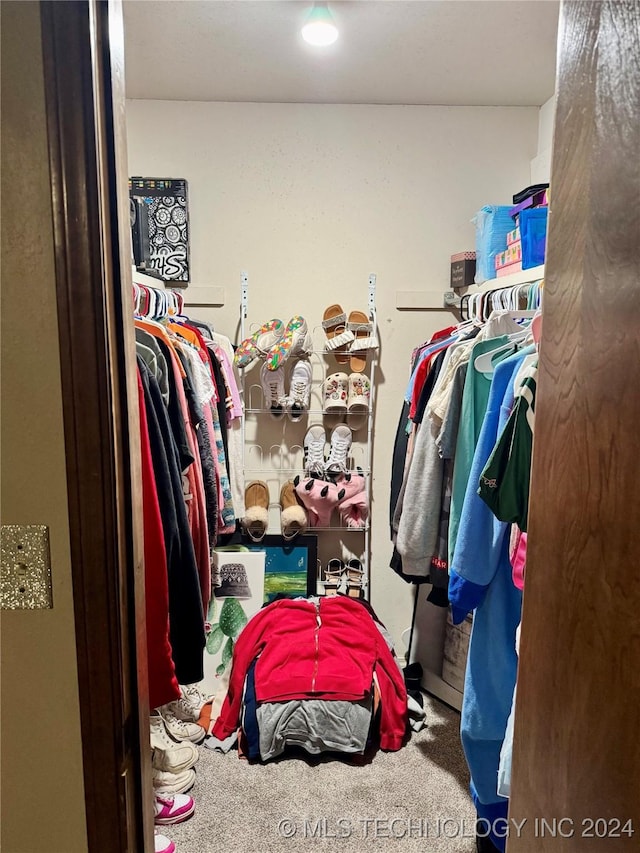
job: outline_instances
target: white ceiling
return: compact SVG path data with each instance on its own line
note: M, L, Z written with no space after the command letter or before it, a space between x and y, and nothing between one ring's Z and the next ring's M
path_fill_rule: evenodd
M288 0L124 0L127 96L131 98L218 101L532 106L544 103L554 91L558 1L546 0L333 0L329 5L340 31L340 39L330 48L311 48L298 35L312 4Z

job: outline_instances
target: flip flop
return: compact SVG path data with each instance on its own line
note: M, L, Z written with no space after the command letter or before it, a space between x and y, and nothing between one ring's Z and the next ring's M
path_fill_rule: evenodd
M366 367L367 351L377 349L378 345L377 340L373 334L374 330L373 324L364 312L355 310L351 312L348 317L347 328L353 335L353 341L349 347L350 359L350 368L353 373L362 373Z
M326 335L325 352L332 352L335 356L337 362L341 364L346 364L349 360L349 356L347 352L348 345L355 340L352 332L348 330L346 324L347 318L343 308L338 303L330 306L324 311L322 325Z

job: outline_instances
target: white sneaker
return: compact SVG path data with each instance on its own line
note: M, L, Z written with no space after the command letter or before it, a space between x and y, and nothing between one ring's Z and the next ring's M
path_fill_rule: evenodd
M305 436L304 443L304 457L305 473L310 476L323 476L325 469L325 464L324 449L326 441L326 436L324 427L320 425L313 425L308 430Z
M347 455L352 443L352 433L350 428L346 425L340 424L334 428L331 435L330 450L325 469L327 474L347 473Z
M154 853L175 853L177 848L173 842L165 836L156 832L154 838Z
M193 722L181 719L176 713L176 710L183 711L179 704L182 700L178 700L168 704L157 710L165 724L169 736L178 742L186 740L196 743L200 743L205 738L206 734L205 729Z
M171 710L178 719L187 722L197 722L200 715L200 709L191 699L186 697L182 692L180 698L171 703Z
M177 743L169 737L163 719L158 716L151 716L150 721L150 741L152 749L152 765L156 770L178 773L193 767L199 758L198 749L189 741L184 741Z
M291 374L290 383L290 392L288 398L288 403L289 415L292 421L298 421L302 416L303 412L309 408L312 377L312 368L308 359L301 359L295 363Z
M278 419L284 415L287 405L287 398L285 393L284 370L282 366L274 370L268 370L266 363L261 366L260 375L264 398L264 404L273 418Z
M197 714L196 719L197 720L203 707L212 700L213 696L206 694L201 691L196 683L188 685L181 685L180 687L182 698L192 706Z
M172 740L167 734L163 724L163 733L156 732L157 724L153 723L151 727L152 766L159 771L178 773L191 768L196 764L199 758L199 752L192 742L184 740L179 743Z
M191 789L195 783L196 777L195 770L189 769L176 774L171 772L161 771L154 769L152 771L152 782L155 793L159 795L165 794L169 795L182 794Z

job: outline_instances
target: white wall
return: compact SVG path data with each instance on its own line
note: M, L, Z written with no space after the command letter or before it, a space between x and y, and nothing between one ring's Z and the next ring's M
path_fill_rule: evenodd
M555 118L555 94L540 107L538 119L538 142L536 155L531 162L531 184L550 182L553 138Z
M240 270L250 272L250 323L302 313L314 327L320 323L325 306L339 301L347 311L366 307L368 273L378 275L377 303L381 342L373 469L372 603L398 643L411 618L411 589L388 568L392 548L389 537L388 508L392 449L412 348L454 319L448 311L402 312L395 309L396 290L448 290L450 254L475 247L471 217L483 203L509 203L514 192L529 184L531 160L536 152L538 117L537 108L502 108L273 104L130 101L127 108L130 175L185 178L189 181L193 285L223 285L226 303L222 308L197 310L234 339L238 320ZM324 549L322 559L333 556Z

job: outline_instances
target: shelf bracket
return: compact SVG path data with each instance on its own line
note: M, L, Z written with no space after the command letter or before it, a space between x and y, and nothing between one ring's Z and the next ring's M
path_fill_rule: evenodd
M243 271L241 274L241 311L242 319L246 320L248 316L248 273Z
M369 275L368 298L368 306L370 315L375 316L376 306L375 296L376 294L376 284L377 278L376 274L372 273Z
M444 308L455 308L459 309L461 304L461 298L453 291L446 291L444 294Z

